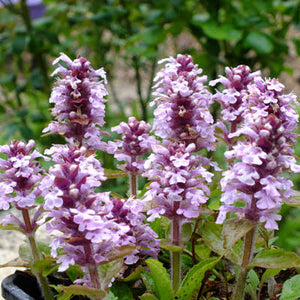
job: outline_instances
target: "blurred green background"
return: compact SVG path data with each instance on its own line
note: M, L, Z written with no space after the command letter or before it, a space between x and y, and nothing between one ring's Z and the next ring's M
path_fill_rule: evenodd
M102 67L107 71L109 93L106 116L106 129L116 125L132 115L151 122L152 114L149 104L153 79L158 68L157 60L178 53L190 53L210 80L223 73L225 66L249 65L253 70L262 69L264 74L269 77L283 77L290 90L299 91L297 57L300 53L300 1L266 0L205 0L201 1L163 0L142 1L120 0L80 0L58 1L54 0L34 1L18 1L0 0L0 144L7 144L12 139L35 139L38 147L42 150L54 143L63 142L62 138L58 136L41 137L42 130L51 119L48 100L54 82L50 74L55 70L51 63L62 51L73 59L78 55L86 57L95 69ZM284 206L282 210L283 218L278 236L277 245L300 253L300 209ZM112 157L101 155L106 168L114 168ZM219 147L214 156L222 164L224 147ZM300 176L293 176L296 188L300 191ZM296 147L296 153L300 157L300 146ZM218 106L214 108L214 114L218 114ZM125 185L121 178L120 185Z

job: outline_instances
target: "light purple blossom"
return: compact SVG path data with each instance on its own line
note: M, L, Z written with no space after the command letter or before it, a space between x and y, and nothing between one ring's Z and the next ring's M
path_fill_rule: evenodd
M150 206L148 210L149 220L151 221L160 216L165 216L172 220L173 218L186 219L197 218L200 213L202 205L208 200L208 196L210 192L207 184L211 182L212 174L205 169L204 166L212 165L217 169L216 165L199 155L193 155L196 146L193 143L188 145L175 143L169 141L165 141L160 145L153 145L153 153L146 161L144 174L148 179L152 181L145 195L145 201Z
M94 70L91 66L89 61L84 58L79 56L73 61L63 53L56 59L53 64L59 64L53 75L58 75L57 83L53 90L49 101L55 105L52 110L52 114L56 120L51 122L42 132L61 134L66 137L69 142L79 145L79 147L83 145L92 149L103 149L103 142L101 142L100 129L104 124L105 108L104 104L106 101L104 98L107 94L104 84L107 80L103 69ZM66 66L66 67L60 63L61 60Z
M217 91L213 98L221 104L222 108L222 117L223 121L237 124L242 121L242 115L244 111L245 107L244 103L247 99L248 89L247 89L249 84L252 83L255 78L260 76L260 71L258 71L251 73L251 69L245 65L240 65L234 68L225 67L226 76L219 76L219 78L215 80L210 81L209 85L214 86L220 82L225 88L221 92Z
M125 163L117 166L121 169L128 173L133 175L142 174L144 170L144 163L143 156L152 149L152 145L156 143L156 140L154 136L150 136L149 133L151 129L151 125L143 121L138 121L133 117L129 117L128 123L122 122L117 126L112 128L112 131L116 131L117 133L122 134L122 140L118 140L113 142L109 141L106 149L108 153L112 153L118 161L125 161Z
M4 171L0 175L0 191L1 195L0 200L0 207L5 210L9 209L9 203L13 203L18 209L26 209L34 207L36 198L40 195L38 186L44 172L40 165L40 163L37 159L41 157L46 158L40 153L33 149L35 143L32 139L27 143L15 140L9 145L0 146L0 152L7 156L7 160L4 159L0 159L0 170Z
M156 135L164 139L173 139L179 142L192 143L196 146L195 151L205 148L212 149L215 142L213 122L213 118L208 108L212 102L211 95L207 88L203 83L207 80L206 76L198 76L203 72L194 63L190 55L179 55L175 58L171 57L160 61L160 63L166 62L165 66L156 76L154 80L156 83L154 86L155 92L152 94L156 97L152 103L152 105L158 104L154 112L155 117L153 127Z
M229 169L223 173L224 176L221 181L222 194L221 201L223 202L217 222L222 223L226 217L226 213L232 211L237 212L240 217L244 217L254 221L264 223L266 229L278 229L277 221L282 217L277 213L285 199L291 197L294 193L292 189L293 184L290 180L282 175L282 171L300 172L300 166L296 164L293 147L296 135L292 131L297 127L298 115L293 105L297 101L294 94L284 94L284 86L275 79L269 79L255 78L253 83L248 85L248 105L243 115L244 120L241 127L234 133L228 136L229 138L238 136L242 138L231 150L226 152L225 156L235 163ZM243 202L245 207L236 207L235 202Z

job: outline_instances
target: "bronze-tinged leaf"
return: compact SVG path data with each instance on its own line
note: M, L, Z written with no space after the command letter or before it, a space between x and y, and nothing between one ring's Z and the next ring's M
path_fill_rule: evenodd
M21 267L28 268L30 267L29 264L24 261L19 257L18 257L14 259L9 261L6 263L0 265L0 268L9 267Z
M78 285L72 285L68 286L60 286L61 290L65 293L69 295L79 295L88 296L92 299L105 299L103 298L107 295L106 294L104 291L90 287L86 286Z
M233 218L226 220L226 221L223 226L222 232L224 239L224 248L227 249L231 249L235 244L238 240L245 236L247 232L254 228L255 224L255 223L250 220L244 219Z
M104 169L104 175L109 179L117 178L122 177L128 176L126 175L128 174L120 170Z
M299 268L300 266L300 258L296 253L287 251L283 249L279 248L281 249L267 249L260 252L255 256L251 264L247 266L248 268L259 267L265 268L268 269L273 269L294 268L292 267Z

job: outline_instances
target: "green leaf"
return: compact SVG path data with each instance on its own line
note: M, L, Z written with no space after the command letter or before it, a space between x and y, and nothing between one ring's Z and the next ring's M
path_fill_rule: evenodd
M283 249L268 249L262 251L255 256L251 264L246 267L252 268L255 267L260 267L268 269L278 269L287 268L300 267L300 259L298 255L292 252L289 252Z
M200 244L195 245L195 252L196 254L201 260L209 258L211 251L211 249L207 247L204 243L200 243Z
M104 169L104 175L109 179L117 178L122 177L124 177L128 175L128 174L122 171L118 170Z
M238 241L233 247L229 252L229 250L224 248L224 241L222 235L222 226L217 224L214 223L216 222L206 222L203 227L202 230L202 237L205 244L212 250L221 256L224 255L235 264L240 265L242 260L243 247L243 243L242 241Z
M110 289L110 293L111 291L115 297L117 297L118 300L133 300L133 297L131 289L124 283L119 281L115 281Z
M284 282L281 295L280 300L294 300L299 298L300 296L300 275L297 275Z
M255 271L254 270L250 270L248 273L247 278L247 286L246 284L245 292L249 294L250 295L252 300L256 300L257 298L256 293L257 295L257 288L259 284L259 279Z
M20 245L19 250L19 257L24 261L30 264L32 262L33 256L32 258L32 254L29 244L26 242L24 242L24 243Z
M273 43L271 41L266 34L256 31L251 31L247 36L245 40L245 46L249 47L259 54L265 55L266 54L270 54L274 49Z
M293 38L292 40L295 46L296 50L298 56L300 56L300 39L298 38Z
M0 265L0 268L9 267L17 267L17 268L21 267L28 268L30 267L28 263L26 263L19 257L16 258L5 263Z
M201 24L201 27L205 34L212 39L230 41L237 41L241 39L242 33L241 31L236 29L232 24L219 24L215 22L209 21L209 22Z
M139 299L144 300L158 300L154 295L149 293L147 293L143 294L143 295L139 297Z
M104 264L99 267L99 272L101 285L102 289L107 289L112 280L119 272L123 266L123 259L119 259L108 263Z
M145 29L132 36L129 40L129 44L140 41L147 44L148 45L155 46L163 42L165 39L167 35L167 33L165 30L161 30L161 27L157 26L153 26Z
M300 206L300 192L298 191L296 191L294 196L290 198L285 200L285 204L287 204L287 205L296 207ZM299 50L300 52L300 49Z
M56 265L54 259L50 258L45 258L34 263L31 267L33 273L40 272L42 272L43 276L45 277L51 274L56 271L57 271L58 267L58 265Z
M13 230L18 231L24 233L24 230L20 228L13 225L9 225L5 226L0 225L0 230Z
M262 276L260 281L259 288L262 289L263 285L268 278L276 276L281 270L279 269L267 269Z
M181 252L183 251L183 247L178 246L170 244L168 240L163 239L160 244L161 248L169 251L176 252Z
M233 219L229 219L224 223L222 232L224 237L224 247L225 249L229 249L233 247L236 242L240 239L255 226L254 223L249 220L245 219L231 218Z
M180 300L189 299L189 296L193 293L195 289L200 287L206 271L214 267L217 262L217 258L209 258L199 263L190 269L186 276L185 277L175 297L176 300Z
M204 12L206 13L197 14L193 15L192 20L192 24L197 25L195 26L200 26L204 23L208 21L210 17L209 14L210 13Z
M148 292L150 292L154 293L156 288L154 281L150 273L144 272L142 272L141 275L141 277L146 288Z
M155 286L155 290L157 293L158 298L161 300L172 300L173 298L173 291L172 289L170 277L165 268L164 268L162 263L156 260L152 259L148 259L146 262L151 272L151 275L153 279Z
M141 273L146 269L143 266L139 265L130 275L122 279L119 279L120 281L127 282L135 281L140 278Z
M165 217L160 217L162 218L156 218L152 223L151 221L150 226L158 235L160 240L166 237L166 231L167 233L170 229L170 220Z
M59 300L61 300L70 299L72 295L82 295L91 297L93 299L103 299L106 295L106 293L105 292L98 289L92 288L87 286L77 285L72 285L68 286L60 286L61 290L65 293L57 298Z
M73 282L77 279L83 276L84 275L82 270L80 266L76 265L70 265L68 269L65 271L68 276L71 280Z
M181 232L181 242L184 244L186 244L190 239L193 232L193 224L191 222L187 222L182 225Z
M105 300L118 300L118 296L117 298L110 290L109 293L105 298ZM97 299L96 299L94 300L99 300Z
M26 44L26 33L18 33L12 42L12 51L16 54L20 54L24 51Z

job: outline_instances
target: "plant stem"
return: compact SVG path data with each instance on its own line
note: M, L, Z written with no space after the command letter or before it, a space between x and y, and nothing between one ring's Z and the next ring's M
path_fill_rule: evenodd
M101 288L97 266L94 260L94 254L90 244L85 244L87 245L84 245L85 254L87 258L90 262L90 264L88 267L89 274L94 288L98 289L102 289Z
M233 295L232 300L239 300L244 299L244 293L247 275L249 270L248 270L247 266L251 263L253 257L255 246L256 231L256 227L255 227L246 233L244 240L244 249L243 254L242 263L238 276L236 283L235 288Z
M36 243L34 235L34 229L32 226L28 210L24 209L23 208L22 213L23 217L26 228L26 235L29 242L33 258L33 263L31 264L34 264L40 260L40 257ZM47 281L45 277L43 276L41 271L35 271L35 272L32 270L37 279L43 295L45 300L52 300L53 298Z
M175 251L171 251L171 278L172 282L173 292L176 293L180 285L181 281L181 252ZM180 247L181 243L181 224L176 215L175 216L172 220L172 245ZM173 208L173 212L174 210L175 214L179 206L179 202L178 201L174 201Z
M137 176L135 175L131 174L129 175L130 177L130 191L131 195L135 198L137 198L137 188L138 190L137 185L138 187Z

